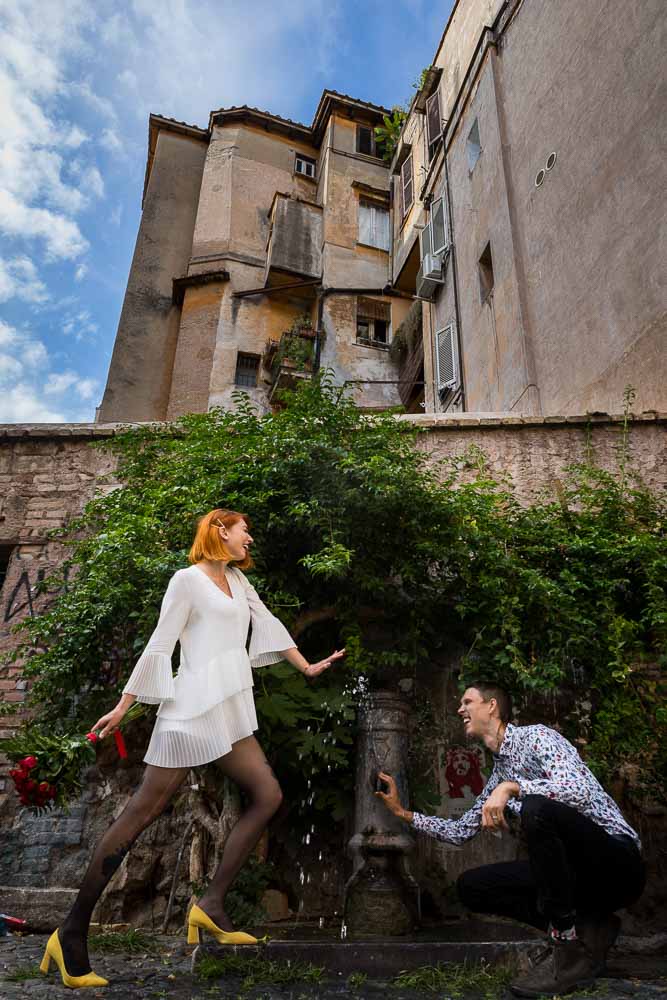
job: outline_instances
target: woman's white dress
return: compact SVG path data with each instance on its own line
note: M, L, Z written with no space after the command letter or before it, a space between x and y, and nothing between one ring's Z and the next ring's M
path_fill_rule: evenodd
M281 622L267 609L243 573L235 567L227 567L226 575L233 597L228 597L198 566L194 565L173 574L165 594L157 626L122 692L132 694L142 703L161 704L144 761L149 764L172 768L198 766L219 758L230 751L233 743L253 733L257 728L253 691L252 667L264 666L284 659L282 652L297 645ZM180 639L180 665L176 675L172 676L171 658L175 645ZM252 625L249 650L246 646L249 625Z

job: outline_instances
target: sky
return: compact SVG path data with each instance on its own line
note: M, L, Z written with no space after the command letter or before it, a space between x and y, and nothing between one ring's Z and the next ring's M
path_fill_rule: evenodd
M322 90L328 88L389 107L409 101L421 70L431 62L453 2L430 3L425 0L308 0L71 0L0 0L0 423L92 421L103 392L140 218L150 112L206 127L210 109L245 103L310 125Z

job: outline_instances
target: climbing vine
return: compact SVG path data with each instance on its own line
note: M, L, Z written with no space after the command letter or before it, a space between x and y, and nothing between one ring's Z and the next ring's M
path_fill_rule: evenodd
M462 678L490 673L530 696L564 688L571 693L562 726L569 735L583 726L588 761L606 782L622 769L636 787L663 787L667 755L667 720L663 682L667 629L666 500L633 479L625 429L619 438L619 472L602 472L593 461L573 467L555 493L528 507L520 506L508 485L494 479L479 453L434 468L416 442L418 432L389 414L364 415L326 373L289 395L279 413L259 414L242 394L233 410L188 416L174 425L134 428L103 444L117 454L119 487L98 496L58 534L70 551L60 574L69 573L70 584L45 613L22 623L16 658L23 658L31 686L29 702L38 724L52 728L85 727L110 708L154 626L169 575L183 566L197 515L220 504L250 513L257 566L251 579L292 632L307 657L317 659L345 643L348 660L311 685L286 665L260 670L255 677L262 740L293 803L310 790L312 808L341 819L349 806L358 677L369 673L377 684L394 685L418 664L443 662L443 653L460 648ZM590 705L583 722L580 707Z

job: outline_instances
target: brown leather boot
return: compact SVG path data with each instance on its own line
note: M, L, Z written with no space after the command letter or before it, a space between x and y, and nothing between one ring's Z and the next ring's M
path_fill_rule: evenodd
M621 923L619 917L612 913L596 917L590 916L583 916L578 918L576 924L577 935L582 940L596 967L595 975L599 976L604 972L608 953L613 946L619 934Z
M563 995L578 989L586 989L592 986L595 980L595 963L580 940L569 941L553 940L551 955L543 959L530 970L510 985L510 989L516 996L528 998Z

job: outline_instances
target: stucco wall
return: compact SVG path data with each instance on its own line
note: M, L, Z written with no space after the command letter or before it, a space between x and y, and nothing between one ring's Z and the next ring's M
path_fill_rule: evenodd
M103 422L118 420L160 420L166 416L174 354L178 334L179 310L172 303L172 279L187 274L206 147L204 143L185 136L160 132L144 202L142 216L99 418Z
M526 273L526 290L534 323L534 346L543 413L617 408L626 383L637 387L637 409L664 408L667 397L667 297L664 263L667 253L663 215L659 208L664 198L664 153L659 136L665 101L663 66L667 29L662 0L628 5L618 0L602 4L564 0L556 5L544 1L524 4L505 33L499 61L519 225ZM558 160L540 188L534 187L534 177L553 150Z

